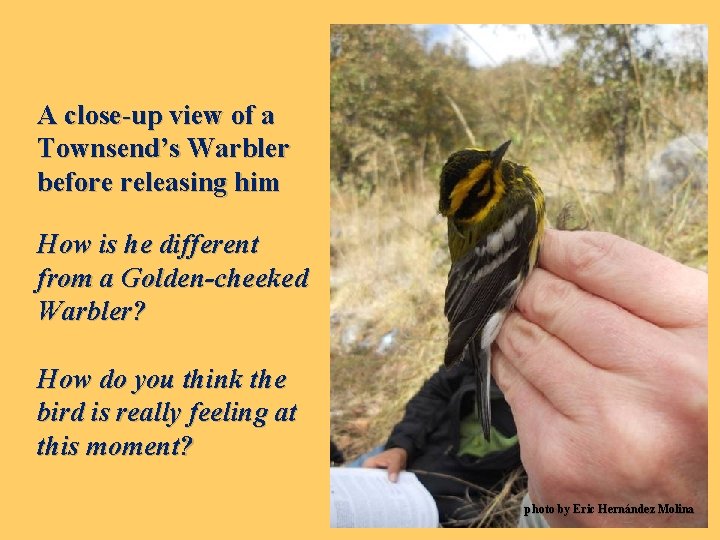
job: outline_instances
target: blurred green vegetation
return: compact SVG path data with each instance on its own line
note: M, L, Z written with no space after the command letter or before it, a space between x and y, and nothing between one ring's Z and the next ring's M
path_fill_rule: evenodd
M516 60L495 67L477 68L470 65L464 44L429 46L429 33L408 26L396 25L336 25L331 28L331 170L333 182L371 192L381 185L420 183L452 150L473 144L487 148L509 138L513 140L512 153L518 162L572 160L566 148L583 141L611 164L613 186L623 188L627 178L626 156L637 148L646 159L654 144L693 130L706 131L707 64L697 57L667 59L658 40L640 38L652 34L652 25L534 25L535 35L557 41L570 39L574 44L555 65Z

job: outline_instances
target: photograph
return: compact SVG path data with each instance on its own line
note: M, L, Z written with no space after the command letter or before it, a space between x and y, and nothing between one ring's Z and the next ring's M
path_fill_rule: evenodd
M708 527L708 27L700 24L338 24L330 26L330 527Z

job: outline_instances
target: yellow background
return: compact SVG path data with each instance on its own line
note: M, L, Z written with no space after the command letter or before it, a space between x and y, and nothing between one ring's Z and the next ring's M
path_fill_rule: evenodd
M716 21L700 4L603 2L593 14L588 4L516 2L394 6L389 1L320 6L297 2L241 3L146 3L72 3L2 7L2 157L3 286L0 464L0 536L4 538L221 538L261 534L318 537L379 533L328 530L328 432L329 118L329 24L341 22L695 22ZM52 295L32 295L39 271L46 266L62 272L117 272L134 265L214 272L234 266L253 273L276 265L279 271L296 272L311 266L310 288L301 290L183 289L67 289ZM196 401L222 404L227 400L271 407L298 404L297 422L256 428L244 423L165 428L154 423L39 423L34 420L41 400L76 406L78 402L137 406L168 400L186 408ZM157 135L180 141L189 136L214 136L221 142L261 137L293 146L285 160L40 160L36 137L55 136L59 142L142 141ZM151 170L160 175L215 174L222 176L249 169L281 179L280 194L232 194L220 199L209 194L101 193L37 193L37 170L59 177L71 169L86 175L117 177ZM288 376L286 390L265 392L161 391L97 390L95 383L110 367L121 373L184 373L194 367L222 372L236 367L246 374L263 367ZM185 106L227 111L219 127L173 127L168 118L154 133L130 124L99 128L36 125L45 104L63 112L81 103L95 109L179 109ZM50 435L78 440L171 440L189 433L195 440L184 457L36 457L36 441ZM80 303L93 297L130 305L140 298L148 304L139 322L43 322L38 319L39 299L55 297ZM36 255L39 233L56 232L67 238L123 238L127 233L157 241L152 255ZM262 238L257 256L199 256L186 264L157 253L158 243L170 233L202 232L211 238ZM41 367L94 375L92 391L35 390ZM228 112L251 104L275 112L276 126L232 126ZM715 27L711 24L711 60L715 55ZM717 87L717 71L710 69L712 90ZM441 533L404 531L406 537ZM710 359L716 355L716 338L711 342ZM523 534L485 531L466 534ZM711 217L716 209L711 186ZM717 106L711 89L711 112Z

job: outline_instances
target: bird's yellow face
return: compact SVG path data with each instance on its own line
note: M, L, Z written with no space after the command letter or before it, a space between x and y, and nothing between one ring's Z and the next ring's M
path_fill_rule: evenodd
M453 219L457 222L470 222L482 220L493 207L500 201L505 190L505 183L503 179L501 170L502 158L510 143L509 140L494 151L472 149L465 149L451 155L443 167L440 177L440 197L439 210L442 215Z

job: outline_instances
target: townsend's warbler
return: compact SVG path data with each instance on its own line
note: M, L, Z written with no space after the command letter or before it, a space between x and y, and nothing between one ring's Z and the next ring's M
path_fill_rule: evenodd
M490 438L490 348L497 335L506 316L513 307L521 286L536 262L544 228L545 208L543 193L528 168L502 159L511 141L507 141L494 151L467 149L452 154L443 167L440 177L440 213L448 219L448 242L452 262L445 297L445 313L449 322L449 337L444 359L446 366L461 361L472 361L476 373L478 413L485 438Z

